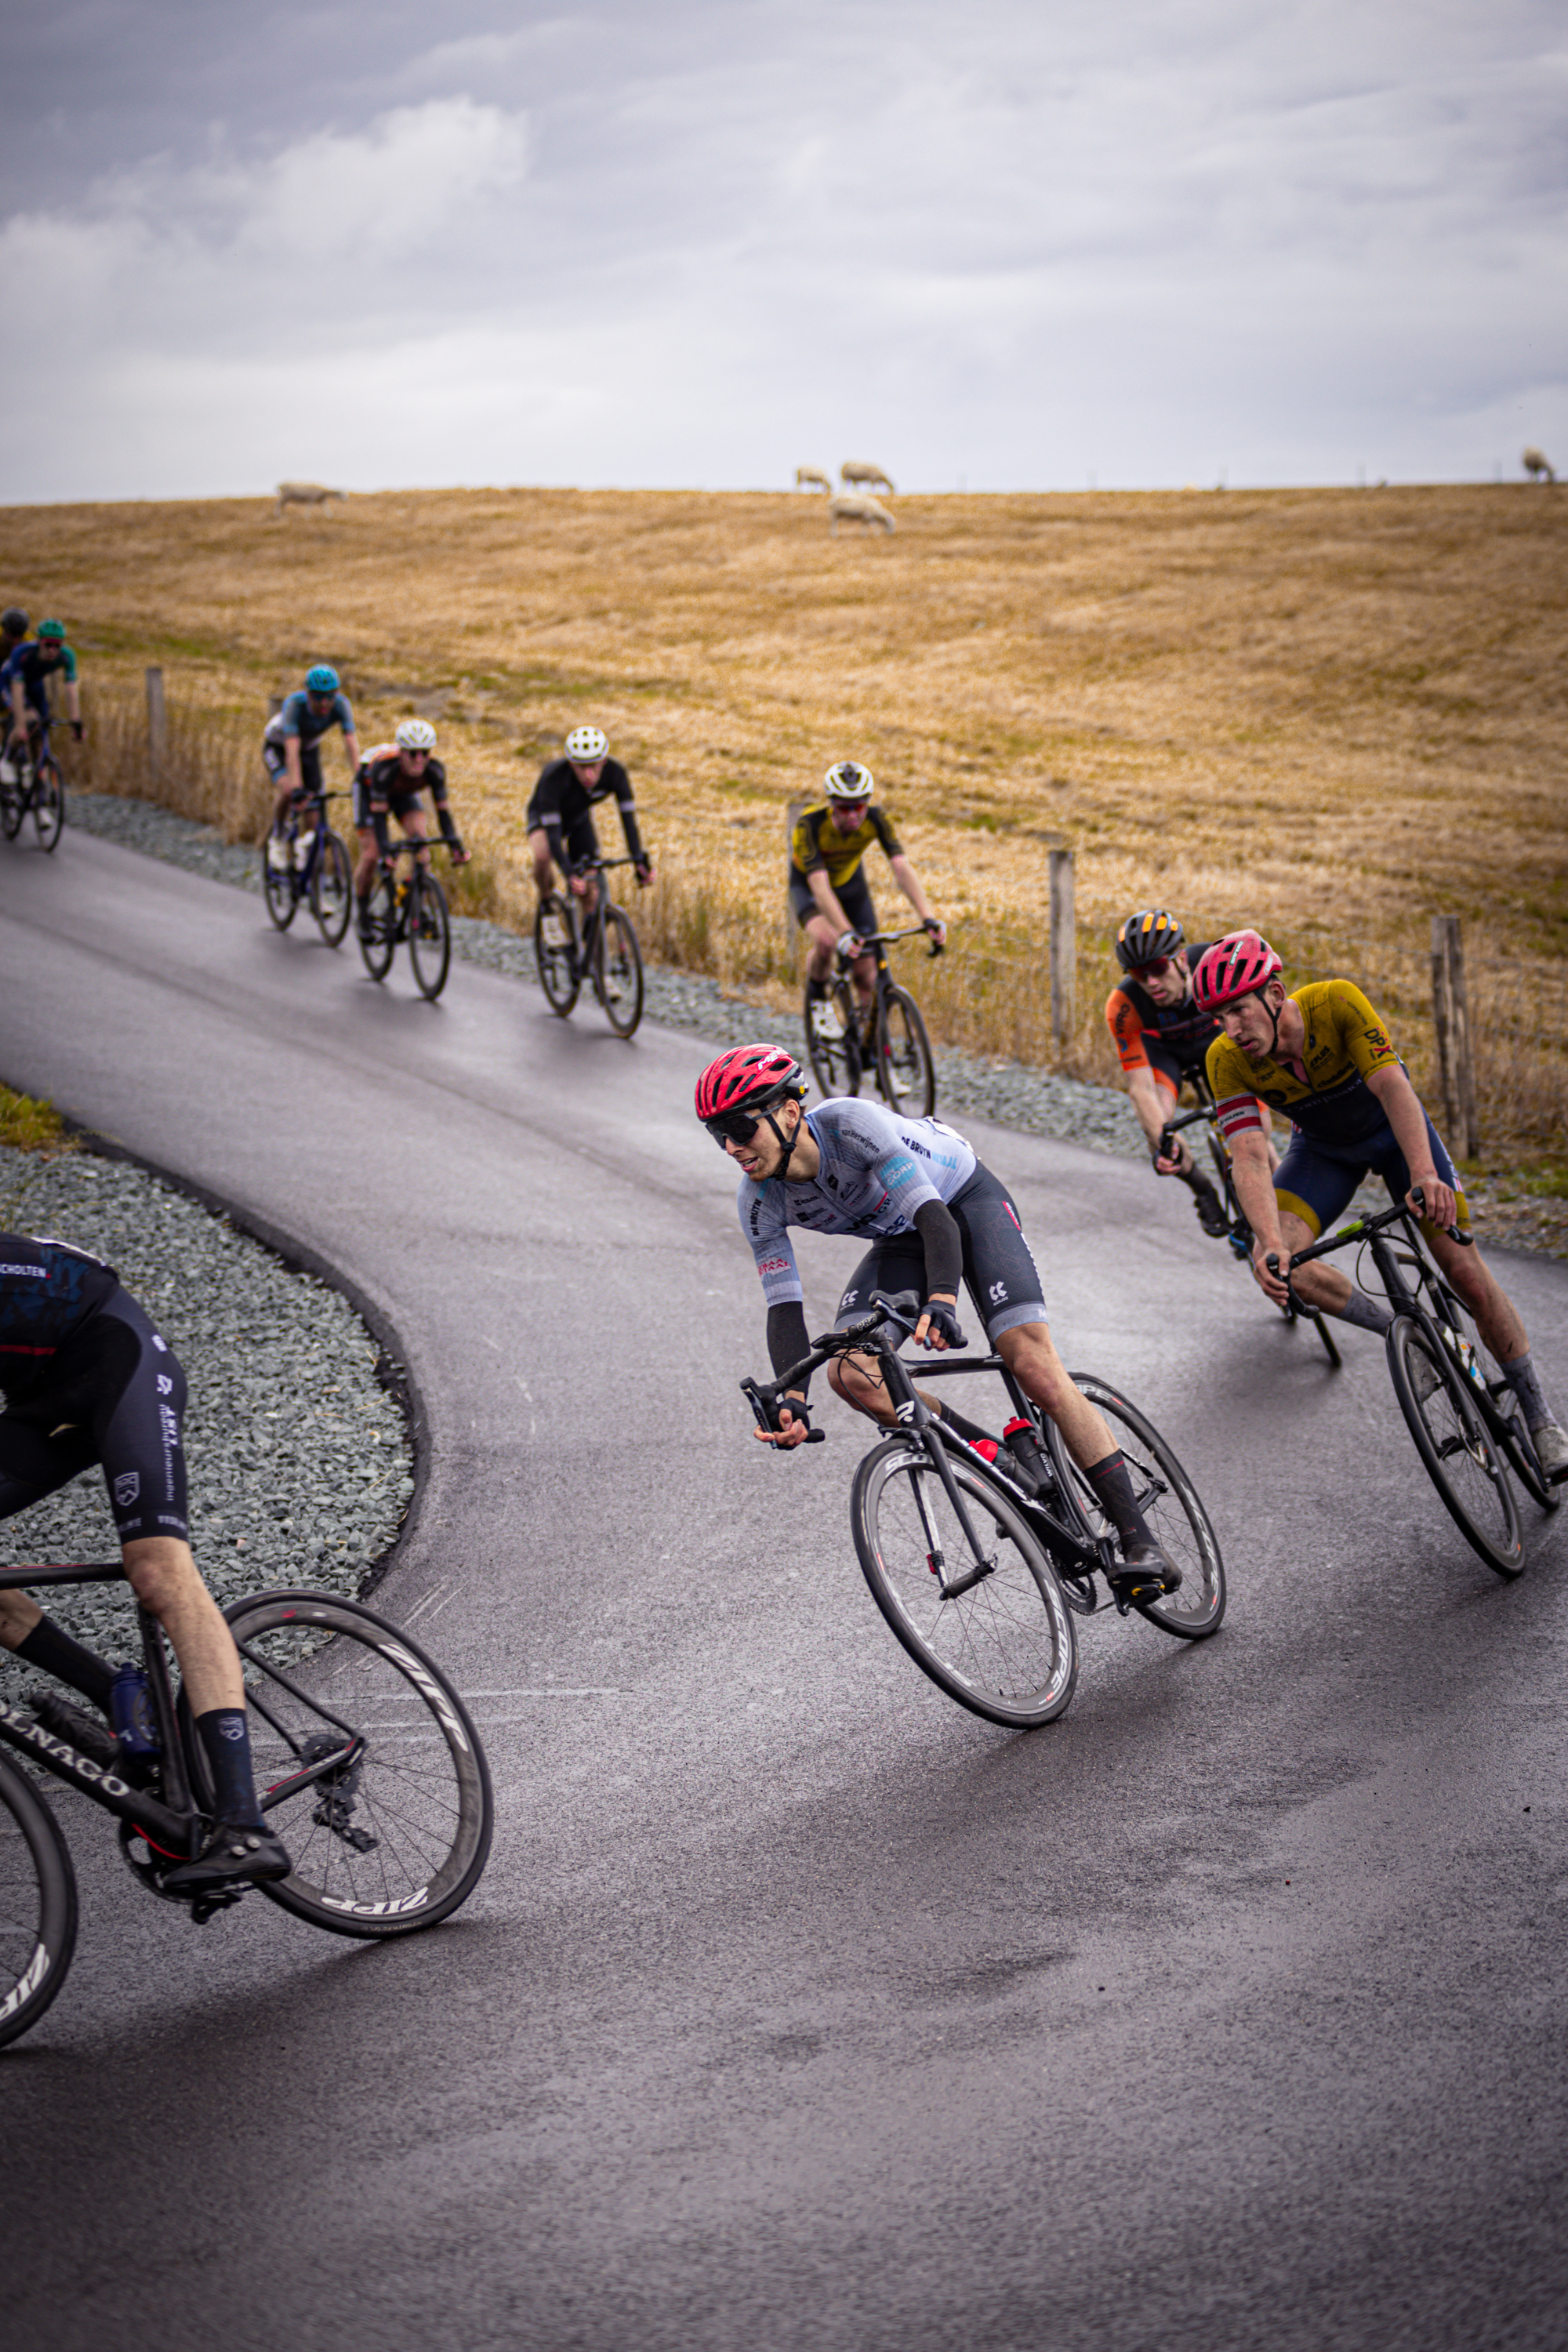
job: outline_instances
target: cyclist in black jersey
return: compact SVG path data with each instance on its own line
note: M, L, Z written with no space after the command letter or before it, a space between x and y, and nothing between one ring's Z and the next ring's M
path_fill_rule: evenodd
M609 757L607 738L598 727L585 725L574 730L565 740L564 754L543 768L531 797L525 819L538 895L545 899L553 887L553 869L558 867L591 913L598 902L596 876L571 876L570 866L599 855L598 838L591 813L593 806L613 797L617 806L626 846L640 887L653 881L656 870L640 840L631 781L623 763Z
M215 1788L215 1825L201 1856L168 1874L169 1890L188 1895L235 1882L281 1879L290 1868L288 1853L258 1810L252 1776L243 1677L232 1635L195 1568L188 1542L183 1430L185 1377L165 1341L110 1266L85 1252L57 1240L0 1234L0 1519L26 1508L97 1463L102 1467L129 1581L139 1601L159 1620L173 1644ZM0 1591L0 1644L107 1711L113 1670L48 1617L25 1591ZM97 1762L114 1762L120 1752L106 1725L48 1693L34 1704L40 1723Z
M436 757L437 732L427 721L416 718L398 723L393 743L373 747L356 771L353 788L353 818L360 851L353 884L361 928L379 861L389 855L388 812L395 816L405 837L422 841L428 838L427 823L421 794L428 787L434 802L442 837L451 850L454 865L467 865L470 857L452 820L445 764ZM421 854L419 863L429 866L428 852Z

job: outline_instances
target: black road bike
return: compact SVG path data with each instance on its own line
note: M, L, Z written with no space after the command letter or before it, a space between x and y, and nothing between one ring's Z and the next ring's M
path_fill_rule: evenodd
M263 846L263 890L268 916L279 931L289 929L301 904L309 903L323 939L334 948L344 939L353 908L352 868L348 850L341 835L327 824L327 802L345 795L324 792L302 795L291 806L280 838L289 851L286 867L272 865L269 842Z
M406 941L416 987L428 1001L438 997L446 982L451 957L450 921L445 891L432 870L417 862L421 852L451 845L440 837L417 839L406 836L393 845L379 861L375 880L360 913L358 936L362 958L372 979L382 982L391 968L397 945ZM416 861L407 876L398 874L395 861L405 853Z
M539 902L533 932L540 982L552 1010L563 1019L574 1010L584 981L588 979L614 1032L628 1039L640 1023L644 1002L644 977L640 948L628 913L610 898L604 877L607 868L637 863L629 856L607 860L599 856L581 860L570 869L571 878L597 877L597 904L584 916L581 898L570 889L553 891Z
M65 824L66 793L59 769L51 751L36 751L31 730L26 737L13 734L8 746L8 759L15 771L15 781L0 780L0 831L7 841L16 838L26 815L31 813L39 845L47 854L56 849Z
M886 947L910 938L929 935L924 923L896 930L861 934L863 949L875 954L876 970L873 996L862 1013L848 977L849 960L839 954L834 977L822 997L814 997L808 982L805 1003L805 1025L808 1059L823 1097L858 1095L863 1076L870 1074L889 1108L917 1118L933 1114L936 1101L936 1076L930 1041L921 1011L911 994L891 979ZM944 950L933 938L929 951L933 958Z
M1228 1230L1224 1238L1237 1259L1249 1268L1256 1238L1241 1206L1235 1184L1233 1161L1229 1145L1218 1129L1216 1106L1203 1072L1194 1068L1184 1074L1198 1097L1198 1108L1168 1119L1161 1133L1161 1156L1171 1156L1173 1139L1181 1129L1206 1122L1206 1144L1218 1183ZM1281 1310L1286 1323L1309 1322L1315 1328L1331 1366L1340 1370L1343 1362L1338 1345L1323 1314L1293 1296Z
M183 1694L175 1696L162 1630L148 1612L137 1611L154 1733L148 1754L95 1758L44 1727L25 1705L0 1701L0 1742L117 1818L120 1850L137 1884L205 1922L254 1891L324 1931L376 1940L413 1933L449 1916L474 1890L487 1862L494 1822L486 1754L462 1699L426 1652L405 1633L360 1604L325 1593L282 1588L235 1601L225 1612L241 1655L261 1809L289 1847L293 1870L281 1882L182 1897L163 1884L171 1869L197 1854L211 1826L212 1790L206 1759ZM34 1778L0 1752L0 2044L12 2041L35 2024L62 1989L78 1929L76 1883L68 1846ZM121 1564L16 1568L0 1573L0 1589L121 1580Z
M933 1357L918 1364L919 1379L999 1372L1015 1408L1005 1444L994 1464L928 1412L898 1350L914 1330L921 1308L912 1294L877 1294L868 1317L816 1340L804 1360L772 1381L741 1383L760 1426L777 1430L780 1398L832 1359L856 1350L875 1358L900 1427L873 1445L857 1468L851 1494L851 1527L858 1561L878 1607L908 1654L940 1688L975 1715L1013 1728L1030 1728L1060 1716L1073 1695L1079 1665L1075 1618L1122 1604L1099 1586L1120 1564L1114 1531L1055 1426L1026 1396L1000 1357ZM1137 1606L1152 1625L1181 1639L1201 1640L1219 1629L1226 1600L1220 1544L1198 1495L1169 1446L1135 1406L1102 1380L1074 1373L1075 1385L1103 1414L1125 1458L1138 1505L1152 1532L1184 1574L1179 1591Z
M1488 1380L1469 1314L1428 1255L1410 1208L1400 1202L1379 1215L1355 1220L1291 1258L1284 1276L1289 1289L1295 1268L1354 1244L1368 1248L1394 1318L1385 1343L1395 1397L1426 1469L1452 1519L1486 1563L1503 1577L1515 1578L1525 1566L1524 1544L1509 1466L1542 1509L1554 1512L1562 1499L1542 1468L1517 1396L1506 1379ZM1449 1237L1468 1247L1472 1238L1454 1227ZM1280 1274L1280 1261L1269 1255L1269 1272Z

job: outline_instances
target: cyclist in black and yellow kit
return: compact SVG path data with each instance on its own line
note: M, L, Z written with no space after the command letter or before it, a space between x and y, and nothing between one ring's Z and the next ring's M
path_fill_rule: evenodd
M877 930L877 918L861 865L868 847L877 841L889 860L899 887L938 946L945 945L946 929L933 914L918 878L884 812L872 805L874 777L863 765L848 761L837 763L826 773L826 803L805 812L791 835L790 905L811 943L806 974L814 1017L831 1021L833 1035L838 1034L837 1018L825 1003L820 1017L816 1008L833 975L837 952L851 957L850 974L863 1008L870 1003L875 985L875 960L860 949L863 937Z
M1286 1304L1286 1288L1265 1262L1310 1246L1342 1214L1362 1181L1376 1173L1395 1202L1423 1192L1422 1236L1517 1395L1543 1472L1553 1483L1568 1476L1568 1438L1543 1391L1522 1320L1475 1246L1454 1243L1447 1228L1468 1229L1469 1212L1448 1154L1413 1087L1385 1024L1359 987L1342 978L1310 983L1287 995L1280 959L1255 930L1231 934L1208 950L1194 976L1196 1002L1220 1019L1225 1034L1207 1049L1207 1073L1233 1156L1236 1188L1255 1236L1254 1272L1260 1286L1279 1305ZM1320 1260L1296 1272L1299 1295L1321 1312L1382 1332L1393 1319L1386 1306L1356 1288L1343 1272ZM1277 1171L1269 1172L1258 1098L1291 1119L1296 1132Z

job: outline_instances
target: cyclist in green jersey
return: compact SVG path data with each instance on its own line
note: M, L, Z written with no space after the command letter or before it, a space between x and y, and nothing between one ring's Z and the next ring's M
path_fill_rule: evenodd
M874 778L865 766L847 761L837 763L826 773L826 803L805 811L792 832L789 901L810 941L807 974L813 1020L830 1024L832 1035L838 1034L838 1018L824 1000L838 951L851 957L850 975L863 1008L870 1003L875 985L876 960L862 950L862 939L879 927L861 862L875 840L888 857L899 887L938 946L946 944L946 928L932 912L922 887L884 812L873 806Z

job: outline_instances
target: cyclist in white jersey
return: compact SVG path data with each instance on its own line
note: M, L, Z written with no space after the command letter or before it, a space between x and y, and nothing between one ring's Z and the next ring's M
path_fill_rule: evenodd
M770 1357L776 1376L809 1352L803 1292L788 1228L858 1235L870 1243L840 1300L836 1328L846 1328L867 1311L872 1292L913 1289L923 1302L915 1341L936 1350L963 1344L955 1308L963 1280L983 1313L988 1339L1029 1398L1055 1422L1117 1531L1125 1564L1115 1582L1119 1599L1147 1601L1177 1589L1181 1575L1155 1541L1139 1512L1127 1467L1105 1422L1065 1372L1048 1330L1038 1273L1011 1196L961 1135L936 1118L908 1119L873 1102L837 1097L806 1113L803 1071L785 1050L761 1043L721 1055L702 1074L696 1089L697 1115L742 1171L737 1207L763 1287ZM853 1408L890 1424L894 1414L875 1359L857 1352L836 1360L827 1371L831 1386ZM804 1444L811 1423L804 1382L781 1400L781 1429L757 1434L785 1452ZM993 1450L997 1443L943 1400L926 1396L927 1406L966 1441Z

